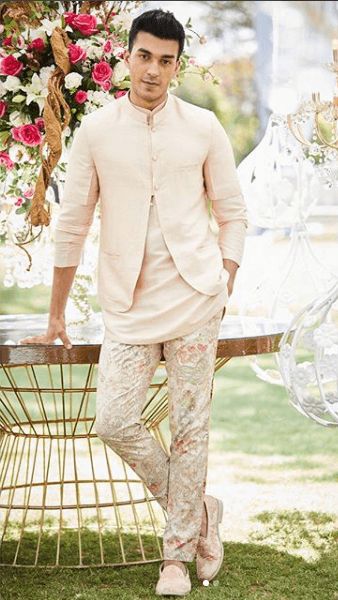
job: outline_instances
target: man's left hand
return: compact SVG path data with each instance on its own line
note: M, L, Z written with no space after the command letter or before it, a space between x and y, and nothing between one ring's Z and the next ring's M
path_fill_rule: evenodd
M230 259L223 259L223 267L228 271L230 276L229 277L227 284L228 292L229 298L233 292L233 288L236 275L239 265L234 261Z

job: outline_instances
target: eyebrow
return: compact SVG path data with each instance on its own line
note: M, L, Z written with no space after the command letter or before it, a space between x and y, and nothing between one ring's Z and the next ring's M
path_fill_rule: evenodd
M153 54L149 51L145 49L141 48L140 47L137 51L137 52L141 52L150 55L152 55ZM161 58L171 58L175 59L177 57L174 55L164 54L166 55L162 55Z

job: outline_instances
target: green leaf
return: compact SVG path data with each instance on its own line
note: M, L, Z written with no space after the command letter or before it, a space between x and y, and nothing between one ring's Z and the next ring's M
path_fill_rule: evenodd
M26 204L22 205L18 208L15 210L15 214L22 214L26 212L26 205L24 205Z
M19 103L25 100L26 96L22 95L23 94L19 94L17 95L12 98L12 102L17 103Z
M7 144L8 140L9 139L11 134L10 133L9 131L2 131L4 132L0 132L0 148L5 148Z

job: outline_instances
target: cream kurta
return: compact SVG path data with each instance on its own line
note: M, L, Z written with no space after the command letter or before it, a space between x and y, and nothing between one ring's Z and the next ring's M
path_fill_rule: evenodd
M145 250L140 274L134 292L133 304L129 310L124 312L102 311L107 337L112 340L132 344L158 343L188 334L203 325L217 313L226 303L228 296L226 287L221 293L211 296L200 293L187 283L179 273L171 256L162 233L157 211L155 197L153 197L150 208ZM137 110L147 114L148 122L152 120L153 116L165 106L166 100L151 111L134 105Z
M222 264L222 258L234 260L239 266L242 258L247 217L245 203L240 190L231 144L224 130L212 112L195 106L169 94L164 102L152 111L134 106L127 95L85 116L72 144L60 213L55 233L55 267L79 265L83 245L92 221L96 203L100 197L101 218L98 275L98 297L108 334L117 342L137 344L161 342L188 334L204 324L226 305L228 299L227 284L229 274ZM207 200L218 226L218 233L211 226Z
M190 286L180 275L165 243L158 218L155 201L150 209L145 251L140 274L135 289L132 307L128 311L116 313L105 310L102 313L106 329L106 334L109 339L130 344L141 344L163 342L192 332L203 325L217 313L226 303L228 296L226 289L217 295L210 296L202 294Z

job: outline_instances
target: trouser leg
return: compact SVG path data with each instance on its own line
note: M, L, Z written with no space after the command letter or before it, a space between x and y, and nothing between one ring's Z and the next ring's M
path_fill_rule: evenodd
M105 338L101 348L98 371L98 376L95 429L99 438L114 450L139 476L164 509L166 509L169 471L169 458L159 443L141 422L141 414L146 398L148 389L161 357L161 344L131 345L110 341Z
M164 558L183 561L190 561L194 559L201 528L203 509L203 498L206 485L211 395L217 349L219 329L223 311L221 310L201 328L193 333L164 343L164 352L168 377L169 417L171 437L167 511L168 517L163 539Z

